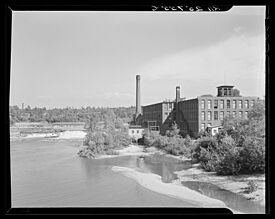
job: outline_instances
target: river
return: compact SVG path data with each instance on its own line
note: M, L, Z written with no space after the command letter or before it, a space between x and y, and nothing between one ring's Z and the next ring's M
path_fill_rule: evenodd
M82 140L70 140L66 139L62 140L50 139L36 138L34 139L25 139L11 142L11 169L12 191L12 207L113 207L117 206L122 207L163 206L194 207L194 205L184 201L151 191L141 186L133 180L116 173L111 170L112 166L123 166L133 168L140 166L139 158L135 156L127 156L97 160L81 158L77 155L78 147L82 142Z
M163 206L168 207L202 207L190 201L177 198L153 191L139 184L136 180L124 176L113 171L111 167L118 166L134 169L146 173L153 173L160 176L163 183L168 184L176 178L175 171L191 168L191 164L187 161L183 162L173 158L155 154L144 158L137 156L124 156L102 159L88 159L79 157L77 154L79 147L82 143L82 139L68 139L24 138L20 140L11 141L11 177L12 207L159 207ZM263 213L265 209L243 198L238 195L202 182L185 182L183 185L202 194L204 196L220 200L232 209L238 212L251 213Z

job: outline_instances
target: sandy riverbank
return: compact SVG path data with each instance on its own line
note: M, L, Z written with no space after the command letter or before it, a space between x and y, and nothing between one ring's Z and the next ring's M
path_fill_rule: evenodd
M207 172L201 169L198 164L192 166L192 168L185 170L175 172L179 178L178 183L186 181L190 181L205 182L218 186L222 189L225 189L242 196L249 200L253 201L262 206L265 206L265 175L263 174L246 175L232 176L219 176L212 172ZM256 191L249 193L246 192L247 184L251 180L259 186Z
M150 151L145 151L143 146L139 145L134 145L132 144L122 149L118 149L114 151L118 154L114 155L99 155L94 159L102 159L115 157L124 156L148 156L153 154L157 152L157 149L153 149Z
M161 176L151 173L143 173L133 169L126 167L113 166L112 169L115 172L117 172L122 174L128 177L133 179L146 188L159 193L163 194L183 200L193 204L199 207L226 207L224 203L223 202L216 199L210 198L190 189L186 187L179 185L171 183L163 183L161 180Z
M175 172L178 176L178 180L176 180L172 183L179 185L182 185L181 182L188 181L205 182L210 183L219 187L240 195L244 197L248 200L250 200L265 207L265 174L251 175L227 176L219 176L212 172L207 172L200 168L198 164L192 164L193 167L189 169ZM163 154L166 156L181 160L182 161L191 160L183 156L177 156L168 154L154 147L146 148L146 150L143 146L137 145L131 145L123 149L117 150L118 155L102 155L95 159L100 159L121 156L134 155L143 156L147 156L151 155L155 153ZM250 193L246 193L247 183L251 180L256 183L258 187L256 191Z

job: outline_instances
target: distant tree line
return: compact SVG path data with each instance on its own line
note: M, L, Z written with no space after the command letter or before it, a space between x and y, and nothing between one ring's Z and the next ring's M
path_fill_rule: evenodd
M59 122L87 122L92 118L96 118L101 121L103 121L107 114L111 111L114 113L114 116L120 119L124 122L128 122L132 119L132 115L133 115L135 111L135 107L131 106L132 107L119 107L115 108L97 107L93 107L71 108L72 107L62 108L46 109L46 107L39 108L37 107L32 108L29 106L21 110L17 105L9 107L10 120L10 124L12 125L17 122L46 122L50 123Z

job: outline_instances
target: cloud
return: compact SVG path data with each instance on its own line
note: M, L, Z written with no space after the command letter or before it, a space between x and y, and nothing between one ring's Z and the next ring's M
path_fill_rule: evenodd
M262 35L248 37L244 35L239 36L235 36L227 40L205 48L181 51L175 54L154 59L141 66L139 72L141 72L143 79L148 81L165 80L169 79L181 81L187 86L191 88L191 92L195 93L192 89L200 87L202 89L207 87L207 82L214 86L223 84L224 83L241 86L245 91L254 95L262 95L264 92L265 60L265 37L263 33Z
M134 94L133 93L129 93L113 92L105 92L103 95L104 99L114 99L112 98L119 99L123 99L127 98L125 99L133 98L134 96Z

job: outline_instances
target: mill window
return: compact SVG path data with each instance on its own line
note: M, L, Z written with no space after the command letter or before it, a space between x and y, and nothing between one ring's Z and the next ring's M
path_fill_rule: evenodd
M201 108L204 109L205 109L205 100L201 100Z
M214 109L218 109L218 100L214 100Z
M249 105L248 100L245 100L245 108L249 108Z
M224 109L224 100L221 100L220 103L220 108L223 109Z
M218 111L214 111L214 120L218 120Z
M223 120L224 118L224 112L222 110L220 113L220 120Z
M208 109L211 109L211 100L209 100L208 99L207 104Z
M239 111L239 118L242 118L243 116L243 112L241 111Z
M204 121L205 119L205 112L203 112L205 111L201 112L201 120Z
M227 109L231 108L230 107L230 100L226 100L227 104L225 105L227 105Z
M211 120L211 111L208 111L207 118L209 120Z
M233 109L236 109L236 100L233 100Z
M242 109L243 107L243 101L241 100L239 100L239 108Z

